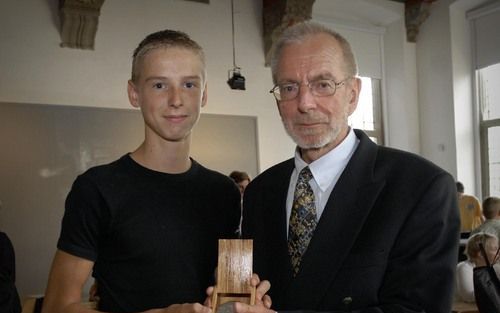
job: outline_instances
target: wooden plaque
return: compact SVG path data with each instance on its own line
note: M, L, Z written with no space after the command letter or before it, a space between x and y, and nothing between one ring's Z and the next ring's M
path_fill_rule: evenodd
M217 277L216 285L212 297L213 312L218 312L218 308L225 303L237 301L253 305L255 302L255 287L252 287L250 282L252 275L253 240L229 239L219 239Z

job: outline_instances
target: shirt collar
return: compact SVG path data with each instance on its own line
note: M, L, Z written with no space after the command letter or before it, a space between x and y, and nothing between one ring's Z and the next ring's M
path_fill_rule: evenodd
M314 179L322 191L325 191L330 185L335 177L342 171L349 160L357 145L357 138L352 127L349 132L345 139L340 144L323 156L309 164L308 164L301 158L299 149L297 146L295 153L295 167L298 174L304 167L309 166Z

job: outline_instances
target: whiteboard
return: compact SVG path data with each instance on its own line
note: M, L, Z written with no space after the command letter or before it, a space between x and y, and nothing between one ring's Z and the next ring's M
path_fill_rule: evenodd
M108 163L133 150L144 140L143 118L138 110L113 109L51 105L0 103L0 229L6 232L12 241L16 252L17 286L21 297L42 294L45 289L49 270L59 234L65 198L76 176L92 166ZM193 132L191 156L205 166L227 175L233 170L245 170L253 177L258 173L256 123L256 117L207 114L203 114Z

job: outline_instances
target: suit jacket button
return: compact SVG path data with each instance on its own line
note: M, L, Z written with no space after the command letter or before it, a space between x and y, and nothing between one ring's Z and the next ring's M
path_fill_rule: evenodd
M352 298L350 297L345 297L342 301L343 304L346 305L350 305L352 302Z

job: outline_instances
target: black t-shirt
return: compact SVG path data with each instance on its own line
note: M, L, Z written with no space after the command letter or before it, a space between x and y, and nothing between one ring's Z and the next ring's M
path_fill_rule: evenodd
M15 256L13 247L11 242L6 233L0 232L0 312L5 313L21 313L21 307L19 298L15 284Z
M214 272L217 261L217 242L219 238L232 238L238 226L240 215L240 194L234 183L226 176L205 168L192 159L192 167L183 174L168 174L154 171L143 167L126 155L115 162L90 169L76 179L66 201L66 206L58 248L69 253L95 262L92 275L97 279L100 299L99 309L115 312L131 312L164 307L174 303L201 302L205 299L205 288L213 284Z

